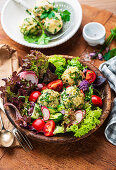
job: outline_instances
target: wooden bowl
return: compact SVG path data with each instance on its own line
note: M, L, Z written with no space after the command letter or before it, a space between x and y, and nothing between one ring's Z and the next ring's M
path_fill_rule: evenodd
M18 128L23 132L30 138L33 140L38 141L36 142L53 143L59 143L57 144L70 143L75 142L81 139L85 138L97 130L103 123L108 116L110 112L111 106L111 90L109 85L107 81L106 82L103 86L102 88L101 86L101 90L104 89L105 95L105 99L103 101L103 108L102 106L103 112L100 118L100 124L96 126L97 127L90 131L89 132L89 133L79 138L74 137L73 133L69 133L61 134L51 137L47 137L42 134L36 134L35 132L31 131L28 130L20 127L16 122L16 120L13 114L12 113L12 117ZM101 75L103 76L100 72L95 66L80 59L80 61L83 65L88 67L91 70L95 71L99 76ZM72 56L62 56L67 59L71 59L75 57Z

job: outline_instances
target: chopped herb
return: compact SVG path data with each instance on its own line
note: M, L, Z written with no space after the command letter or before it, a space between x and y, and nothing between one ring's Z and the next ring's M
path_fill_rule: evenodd
M31 14L31 13L27 8L26 11L30 16Z
M35 8L35 10L39 8L36 6L35 6L34 10Z
M54 8L52 9L56 12L58 12L58 8Z
M71 13L67 10L64 11L60 13L62 14L60 14L62 19L64 22L69 21L70 21L70 15Z
M57 29L55 29L54 32L55 34L57 31Z

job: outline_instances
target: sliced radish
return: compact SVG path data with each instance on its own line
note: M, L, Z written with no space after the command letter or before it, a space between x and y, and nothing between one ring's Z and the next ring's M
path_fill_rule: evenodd
M42 85L44 84L38 84L37 87L38 85L38 90L41 91L44 86Z
M84 117L83 116L83 112L81 110L77 110L79 111L76 111L75 118L77 119L72 123L75 124L79 124L82 120Z
M82 110L83 114L83 118L85 116L86 112L85 110Z
M50 113L47 107L43 106L42 105L41 110L43 114L43 120L45 121L49 119L50 115Z
M20 78L22 78L26 80L31 81L33 84L35 84L33 83L38 84L38 79L36 75L33 71L22 71L24 72L19 73Z

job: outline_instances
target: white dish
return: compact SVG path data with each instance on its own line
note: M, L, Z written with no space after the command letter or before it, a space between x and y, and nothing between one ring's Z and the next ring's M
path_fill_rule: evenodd
M28 43L28 42L24 40L23 36L20 32L20 30L19 26L22 22L25 19L23 18L29 17L29 14L18 4L12 0L8 0L5 4L2 10L1 15L1 22L3 29L8 36L13 40L18 43L25 46L35 48L48 48L57 46L65 42L71 38L78 30L80 26L82 19L82 9L78 1L76 0L50 0L50 2L65 2L71 5L71 6L73 10L74 17L70 19L73 19L73 24L71 29L69 29L69 32L68 32L58 39L55 40L50 42L46 45L39 45L32 43ZM35 0L25 0L26 2L30 7L31 8L34 6L35 2Z
M106 33L105 27L101 24L96 22L91 22L87 24L86 24L83 29L83 37L85 40L86 41L87 41L90 46L95 46L101 44L99 45L103 45L105 41L105 37Z

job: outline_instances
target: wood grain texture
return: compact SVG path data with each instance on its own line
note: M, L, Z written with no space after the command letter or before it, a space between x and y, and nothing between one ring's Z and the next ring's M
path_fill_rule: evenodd
M107 141L104 135L104 130L108 121L106 120L103 126L98 129L95 133L91 135L87 138L72 144L66 144L60 145L52 144L36 143L32 141L33 147L34 145L34 150L26 154L21 148L7 149L0 149L0 170L13 170L17 169L32 170L36 169L43 170L47 169L50 170L70 170L68 169L75 170L89 170L87 169L94 170L92 169L99 170L112 170L116 169L116 147L111 144ZM76 55L81 55L84 51L88 50L89 51L93 51L93 47L91 49L83 39L81 35L83 26L86 23L92 21L98 21L104 24L107 30L107 36L109 35L110 29L114 27L116 23L115 16L110 12L105 11L83 5L83 19L82 24L77 34L69 41L62 45L56 48L41 50L43 52L47 55L55 54L64 54L78 56ZM19 45L6 36L0 25L0 43L6 43L10 45L18 50L18 56L23 57L30 49ZM90 62L98 67L101 62L97 60L93 60ZM112 46L116 47L115 41Z
M93 7L98 7L96 8L104 9L110 11L115 14L116 14L116 0L79 0L80 3L83 4L89 5Z
M110 11L115 14L116 14L116 0L78 0L81 4L85 4L90 6L95 7L102 9L104 9ZM6 0L0 0L0 12L2 8Z

